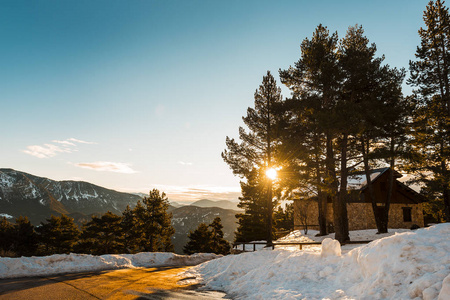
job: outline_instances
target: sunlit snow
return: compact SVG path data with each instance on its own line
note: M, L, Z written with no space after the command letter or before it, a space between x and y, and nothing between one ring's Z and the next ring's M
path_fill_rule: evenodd
M272 250L263 250L228 256L199 265L185 275L196 276L199 282L205 284L207 288L225 291L234 299L422 299L427 300L431 299L450 300L450 224L446 223L419 230L399 233L383 238L341 254L340 247L335 241L325 237L322 251L305 251L280 249ZM300 239L297 232L296 240Z

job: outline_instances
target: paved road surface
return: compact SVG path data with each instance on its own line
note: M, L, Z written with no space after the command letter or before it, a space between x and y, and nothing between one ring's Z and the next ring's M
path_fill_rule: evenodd
M160 267L158 268L126 269L108 271L68 274L43 277L35 277L0 280L0 299L25 299L29 300L40 299L44 300L75 299L85 300L94 299L162 299L193 300L228 299L224 293L212 291L196 291L197 285L190 283L189 278L183 278L177 275L191 267Z

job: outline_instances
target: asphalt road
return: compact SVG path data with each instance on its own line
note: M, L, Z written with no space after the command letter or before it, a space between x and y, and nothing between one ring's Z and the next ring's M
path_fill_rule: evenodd
M199 286L191 283L189 278L181 278L178 274L191 268L184 266L182 267L170 267L127 269L59 275L44 277L31 277L0 280L0 299L25 299L29 300L40 299L46 300L73 299L87 300L92 299L162 299L193 300L228 299L224 293L213 291L198 291Z

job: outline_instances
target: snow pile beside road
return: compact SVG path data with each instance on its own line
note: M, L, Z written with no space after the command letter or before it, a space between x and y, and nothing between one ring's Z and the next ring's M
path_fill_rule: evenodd
M450 224L440 224L432 227L393 235L356 248L345 254L341 255L335 244L325 239L325 254L310 251L266 250L220 258L195 267L195 274L208 288L222 290L235 299L399 299L450 299Z
M166 266L187 265L195 265L221 256L213 254L196 254L188 256L169 253L163 253L143 252L136 254L106 255L97 256L82 254L62 254L40 257L0 258L0 278L8 278L30 276L44 276L64 273L94 271L125 268Z

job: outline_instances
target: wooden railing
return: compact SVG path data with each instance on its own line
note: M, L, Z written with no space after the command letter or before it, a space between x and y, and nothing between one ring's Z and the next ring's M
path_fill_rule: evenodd
M303 246L320 245L323 243L319 242L273 242L271 246L272 249L275 249L276 246L299 246L299 250L303 250ZM233 249L238 250L236 246L243 245L243 247L242 251L245 252L246 246L247 245L252 245L253 247L253 251L256 251L256 245L267 245L267 243L265 242L238 242L233 244ZM366 244L372 242L371 240L369 241L348 241L342 244L342 245L351 244Z

